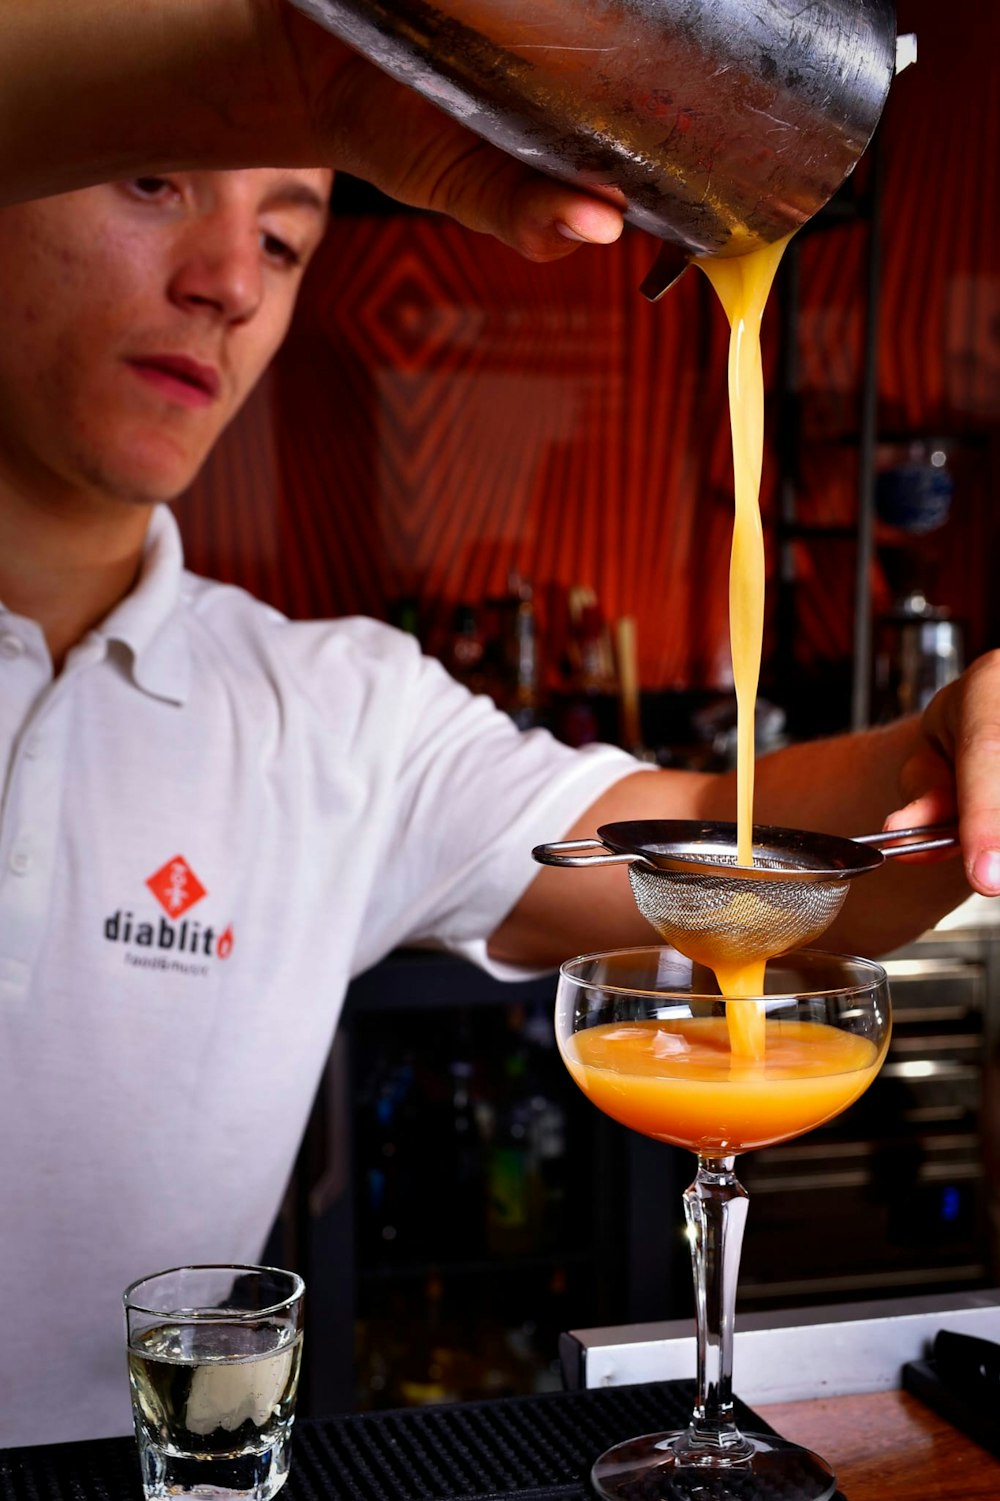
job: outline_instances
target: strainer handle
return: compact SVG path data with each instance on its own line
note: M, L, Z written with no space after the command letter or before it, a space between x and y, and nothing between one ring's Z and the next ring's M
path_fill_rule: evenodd
M925 852L953 847L957 842L957 828L951 824L941 824L899 830L885 831L873 835L855 836L854 842L877 847L886 857ZM911 841L900 845L894 841Z
M600 840L589 838L585 839L542 844L532 850L533 858L538 862L554 866L567 867L601 866L636 862L646 865L650 863L641 856L630 852L612 853ZM586 850L601 852L588 854L576 853Z

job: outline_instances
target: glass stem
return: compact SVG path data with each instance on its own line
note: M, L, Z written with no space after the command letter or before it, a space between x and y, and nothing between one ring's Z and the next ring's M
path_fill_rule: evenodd
M715 1158L699 1157L696 1179L684 1193L684 1205L691 1246L694 1282L697 1346L697 1395L688 1435L688 1445L699 1450L725 1453L734 1458L752 1450L733 1420L732 1371L735 1300L741 1250L749 1197L733 1172L735 1156Z

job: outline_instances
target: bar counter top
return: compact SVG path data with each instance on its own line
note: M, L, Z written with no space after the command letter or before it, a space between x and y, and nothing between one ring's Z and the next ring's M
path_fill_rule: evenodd
M594 1391L561 1393L306 1421L296 1427L293 1464L281 1501L591 1501L587 1475L593 1459L613 1441L683 1422L694 1392L690 1382L669 1382ZM884 1391L761 1405L752 1414L737 1401L737 1419L749 1429L771 1426L789 1439L809 1445L826 1458L838 1472L838 1501L996 1501L1000 1496L1000 1462L907 1393ZM142 1501L134 1441L123 1438L0 1451L0 1501ZM740 1492L754 1501L779 1501L769 1489Z
M1000 1496L1000 1461L907 1392L887 1391L763 1405L756 1408L760 1415L786 1438L816 1450L832 1465L846 1501L997 1501Z

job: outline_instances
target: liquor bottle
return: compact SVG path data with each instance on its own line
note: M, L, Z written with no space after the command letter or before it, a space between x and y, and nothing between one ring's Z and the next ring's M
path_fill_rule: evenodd
M413 1097L415 1076L412 1059L395 1060L380 1054L374 1062L372 1073L359 1091L357 1124L362 1192L360 1202L360 1243L367 1262L373 1265L397 1259L406 1249L408 1183L405 1144L412 1134L417 1104Z
M503 1083L496 1111L494 1133L487 1160L486 1230L488 1250L495 1255L525 1254L536 1250L538 1241L537 1192L530 1131L530 1107L524 1094L525 1058L519 1050L510 1054L505 1062Z
M579 747L601 740L615 740L618 736L618 685L607 627L592 590L578 586L570 591L568 600L569 622L558 725L559 736L568 744Z
M419 601L416 595L400 595L389 604L389 621L397 628L422 640L422 625Z
M528 1064L526 1083L532 1168L537 1181L540 1249L548 1251L560 1244L564 1230L567 1158L567 1117L562 1095L565 1089L566 1071L557 1054L550 1008L533 1003L526 1008L522 1031Z
M452 1203L452 1212L447 1219L450 1254L457 1258L471 1258L481 1254L483 1237L484 1165L484 1142L481 1134L476 1091L474 1064L464 1056L451 1060L449 1067L452 1090L450 1122L450 1151L453 1160L448 1193Z
M531 729L540 722L541 698L540 662L537 619L531 585L515 576L512 580L512 614L508 643L508 678L509 688L506 709L520 729Z
M451 626L442 657L444 664L452 675L476 693L486 691L486 644L476 609L470 604L458 604L453 612Z
M620 743L634 755L642 759L655 759L643 744L636 628L635 617L621 617L615 622L614 633L615 655L617 666L620 718Z
M487 1245L492 1254L538 1255L549 1248L561 1227L564 1190L566 1114L546 1075L554 1048L551 1023L541 1010L512 1007L509 1018L512 1035L505 1051L502 1082L498 1092L494 1132L487 1158Z
M410 1323L409 1336L396 1373L396 1383L400 1400L406 1406L418 1406L458 1400L463 1396L459 1356L461 1346L457 1331L448 1327L444 1310L444 1283L436 1269L432 1269L424 1286L423 1311Z

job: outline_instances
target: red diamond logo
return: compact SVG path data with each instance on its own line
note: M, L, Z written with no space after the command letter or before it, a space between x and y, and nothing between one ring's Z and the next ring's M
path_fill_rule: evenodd
M168 916L178 918L207 894L205 889L182 856L178 855L167 862L160 869L147 879L146 883Z

